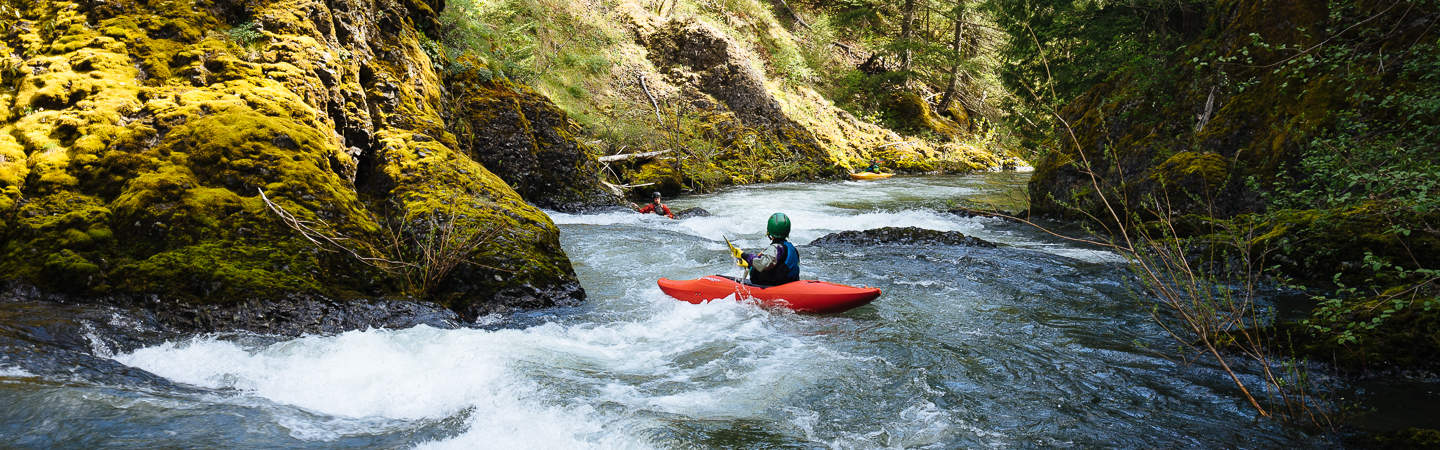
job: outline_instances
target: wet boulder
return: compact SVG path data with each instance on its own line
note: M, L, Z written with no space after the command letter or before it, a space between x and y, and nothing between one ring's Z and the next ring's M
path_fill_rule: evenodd
M697 217L708 217L712 215L709 211L699 207L692 208L688 208L674 212L675 219L683 219Z
M955 231L940 231L924 229L916 227L885 227L881 228L858 231L845 231L829 234L812 241L810 245L818 246L839 245L875 245L879 244L900 245L945 245L995 248L996 244Z
M1030 215L1028 210L1013 211L1001 210L977 209L966 207L961 207L947 211L951 214L966 218L997 218L1009 222L1019 222L1014 218L1024 218Z

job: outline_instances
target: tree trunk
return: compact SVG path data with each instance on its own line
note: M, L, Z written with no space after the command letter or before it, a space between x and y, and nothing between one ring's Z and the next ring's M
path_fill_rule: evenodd
M903 50L901 56L901 70L905 87L909 85L910 74L912 59L912 43L914 32L914 20L916 0L906 0L904 6L901 35L900 40Z
M943 114L948 111L957 93L958 85L958 72L965 55L962 49L964 30L963 0L958 0L955 10L954 25L954 32L952 46L954 60L951 67L947 87L938 106L939 113Z

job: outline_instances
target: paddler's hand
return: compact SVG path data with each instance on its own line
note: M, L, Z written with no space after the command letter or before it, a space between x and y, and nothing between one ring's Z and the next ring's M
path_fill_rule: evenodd
M737 266L744 268L749 268L748 259L744 257L744 253L737 247L733 245L728 238L728 237L724 238L727 245L731 251L732 257L736 259Z

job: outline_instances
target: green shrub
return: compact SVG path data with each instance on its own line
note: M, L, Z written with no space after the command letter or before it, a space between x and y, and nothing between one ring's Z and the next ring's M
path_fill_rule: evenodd
M249 21L231 28L227 33L230 40L244 47L249 47L255 44L265 36L259 24L253 21Z

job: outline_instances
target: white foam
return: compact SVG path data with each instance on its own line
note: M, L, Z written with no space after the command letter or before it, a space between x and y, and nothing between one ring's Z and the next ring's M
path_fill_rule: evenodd
M14 367L0 366L0 377L10 377L17 378L34 377L35 375L20 368Z
M181 343L169 343L116 356L116 360L179 381L209 388L234 388L252 392L267 399L333 415L352 417L383 417L405 419L444 418L470 407L475 399L484 399L497 394L487 387L504 378L484 333L467 330L444 331L423 326L401 331L354 331L331 337L306 337L249 351L233 343L205 337Z
M402 331L375 330L350 332L330 337L307 337L251 350L213 338L201 338L181 343L169 343L116 356L117 361L147 370L173 380L211 388L235 388L266 399L343 419L318 422L292 417L281 421L299 439L331 440L341 434L367 431L354 420L364 418L410 420L447 418L474 407L470 432L477 436L503 434L525 437L531 446L572 446L596 430L580 411L549 407L531 397L537 388L508 372L514 356L505 354L515 331L443 330L422 326Z
M89 345L93 355L101 357L112 357L115 353L106 342L100 337L93 324L89 321L81 321L82 326L85 331L84 335Z
M624 224L628 225L643 224L659 224L663 221L671 221L671 219L652 214L643 214L626 211L620 211L592 214L571 214L552 211L546 211L555 224L574 224L605 225Z
M551 323L520 330L436 329L424 326L403 330L354 331L332 336L310 336L260 347L248 347L214 337L202 337L116 355L116 360L180 382L215 389L237 388L246 397L298 407L321 416L283 415L276 420L297 438L323 442L400 423L466 416L462 434L423 445L432 448L640 448L660 446L647 440L645 430L663 427L656 414L698 417L759 417L784 405L790 395L822 381L818 378L847 358L783 329L797 317L729 300L696 305L660 298L657 289L641 319L571 325Z
M1053 245L1041 245L1033 248L1041 251L1082 261L1093 263L1125 263L1129 261L1122 255L1113 251L1098 249L1090 249Z

